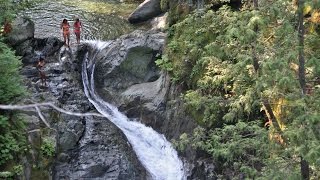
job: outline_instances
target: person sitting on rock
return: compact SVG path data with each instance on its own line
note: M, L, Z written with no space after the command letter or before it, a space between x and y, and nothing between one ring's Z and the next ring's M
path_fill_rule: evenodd
M42 87L44 84L44 86L48 85L46 83L46 79L47 79L45 74L44 71L45 60L44 59L41 55L37 64L37 70L39 71L39 75L41 80Z

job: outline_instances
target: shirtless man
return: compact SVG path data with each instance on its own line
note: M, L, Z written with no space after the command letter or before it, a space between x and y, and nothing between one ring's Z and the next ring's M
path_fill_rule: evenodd
M37 64L37 66L36 66L39 73L39 74L41 81L42 87L44 84L44 86L48 85L46 83L46 76L44 72L44 67L45 63L44 58L40 56L39 62Z

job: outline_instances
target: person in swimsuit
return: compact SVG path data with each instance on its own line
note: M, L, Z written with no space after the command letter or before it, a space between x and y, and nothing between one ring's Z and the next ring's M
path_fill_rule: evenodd
M76 21L74 23L74 32L76 36L77 45L78 44L80 43L80 36L81 32L82 24L79 19L80 18L76 18Z
M39 59L39 60L36 67L37 67L37 71L38 70L41 81L42 86L45 85L46 87L46 79L47 79L45 74L44 72L44 68L45 62L43 57L41 55Z
M63 32L64 44L68 46L69 48L70 34L70 26L67 20L68 19L63 19L63 23L62 21L61 25L60 29L61 28Z

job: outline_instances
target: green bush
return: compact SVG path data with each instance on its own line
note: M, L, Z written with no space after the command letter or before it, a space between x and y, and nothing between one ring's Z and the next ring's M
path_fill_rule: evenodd
M19 71L18 71L21 65L21 62L19 58L15 56L14 51L10 50L7 45L2 42L0 42L0 74L1 72L0 81L0 103L2 104L11 103L19 97L20 97L25 94L25 90L21 84L21 76L19 75Z
M41 148L41 154L46 157L53 157L55 153L55 144L53 140L49 139L44 139L43 141L40 150Z

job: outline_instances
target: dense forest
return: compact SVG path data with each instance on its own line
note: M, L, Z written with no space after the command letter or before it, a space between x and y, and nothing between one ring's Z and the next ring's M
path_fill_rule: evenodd
M183 93L181 94L186 110L192 118L196 120L198 127L190 134L183 133L178 140L174 140L174 146L183 153L187 146L206 152L217 168L214 177L222 179L320 179L320 26L320 0L206 0L200 6L199 1L185 0L161 0L161 9L169 13L166 31L167 39L164 54L155 62L160 68L170 73L172 83L181 88ZM14 104L28 95L23 85L18 71L22 61L6 43L6 34L3 28L6 21L12 21L17 10L28 6L28 1L17 4L10 0L0 0L1 7L0 22L1 26L0 47L0 104ZM20 156L27 153L30 148L26 138L26 129L18 111L0 110L0 178L13 178L23 172ZM44 143L41 147L43 158L50 158L54 152L52 145Z
M190 1L181 2L161 0L162 8L169 10L168 40L164 56L156 61L160 67L171 73L173 82L180 86L185 91L182 95L189 113L197 122L199 126L195 129L193 134L183 134L175 144L182 151L191 144L195 148L206 151L216 163L219 170L216 174L220 178L279 179L320 179L320 98L319 93L320 89L320 62L319 49L320 45L319 30L320 16L320 1L262 0L246 0L242 1L218 0L207 1L202 9L190 9Z

